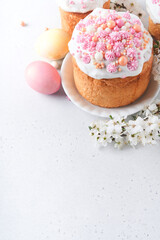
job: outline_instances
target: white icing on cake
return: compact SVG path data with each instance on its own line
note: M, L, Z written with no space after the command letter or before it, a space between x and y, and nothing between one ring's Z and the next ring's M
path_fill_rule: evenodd
M142 23L138 17L134 15L127 12L118 12L111 10L97 8L89 15L78 23L73 33L72 38L69 44L69 49L71 53L74 57L80 70L89 76L97 79L101 79L124 78L130 76L136 76L141 73L144 63L150 59L152 53L153 43L152 37L150 35L145 29Z
M64 11L71 12L85 13L91 11L96 8L99 7L103 7L104 3L108 2L108 0L59 0L59 1L57 0L57 1L59 5Z
M156 25L157 23L160 24L160 0L146 0L146 4L147 10L152 20Z

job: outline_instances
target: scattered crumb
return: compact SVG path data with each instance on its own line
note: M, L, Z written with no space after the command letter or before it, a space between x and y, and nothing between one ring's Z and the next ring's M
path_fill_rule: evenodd
M45 31L48 31L50 29L47 27L46 26Z
M27 24L23 21L21 21L20 25L23 27L25 27Z

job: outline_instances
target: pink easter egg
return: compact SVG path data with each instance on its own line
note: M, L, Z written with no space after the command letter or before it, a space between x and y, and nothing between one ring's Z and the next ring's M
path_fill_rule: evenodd
M53 66L46 62L40 61L35 61L28 65L25 72L25 77L28 84L31 88L40 93L49 95L54 93L58 91L60 89L61 83L61 79L59 74L55 68Z

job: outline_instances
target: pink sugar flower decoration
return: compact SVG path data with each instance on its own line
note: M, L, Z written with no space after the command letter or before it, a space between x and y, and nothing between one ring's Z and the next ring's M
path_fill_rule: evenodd
M129 61L127 65L128 69L131 71L136 71L138 67L138 61L136 60L132 60L134 61Z
M98 42L96 48L97 51L105 51L106 49L106 44L102 42Z
M130 31L132 35L134 35L136 31L132 28Z
M114 52L115 50L116 52L121 50L124 49L124 46L122 42L116 42L113 48Z
M127 51L127 56L131 58L135 58L137 54L137 53L136 49L132 48L128 48Z
M136 48L137 46L137 48L141 46L141 40L140 39L135 37L133 40L133 42L135 46Z
M85 64L89 64L91 61L91 59L89 55L83 56L83 59L82 59Z
M111 51L107 51L105 55L105 59L108 61L114 61L115 59L115 53L114 52L110 50Z
M117 14L111 14L113 13L109 14L107 17L107 20L116 20L117 18Z
M90 47L89 46L88 42L84 42L83 46L81 47L85 50L86 50Z
M121 52L120 51L116 51L118 52L115 52L115 55L118 59L121 55Z
M133 19L133 21L131 21L135 24L137 24L141 25L141 21L138 19Z
M123 16L125 18L130 20L131 18L130 13L128 11L124 13Z
M152 3L155 4L159 3L159 0L152 0Z
M124 27L124 21L122 19L118 19L116 22L118 27L121 28L123 25Z
M96 47L96 43L94 42L88 42L87 45L87 49L90 51L88 52L92 52L95 51Z
M108 37L108 42L109 44L114 45L114 43L113 39L109 38Z
M119 27L117 26L116 26L113 28L115 29L113 30L118 32L119 31Z
M86 26L93 25L94 24L94 20L92 19L88 19L86 22Z
M74 5L76 3L74 1L70 1L69 4Z
M84 3L84 5L82 5L82 8L85 9L87 7Z
M96 42L91 41L93 42L91 42L91 47L96 47Z
M103 30L99 32L98 37L103 38L104 38L108 35L107 31Z
M96 43L92 41L93 42L88 42L87 45L87 49L90 51L88 52L92 52L96 50Z
M116 68L115 63L110 63L109 65L108 63L106 70L108 71L106 72L113 73L117 72L117 66Z
M80 35L78 35L77 38L77 43L83 43L85 40L84 36Z
M110 34L110 38L114 41L118 41L121 40L121 34L118 32L113 32Z
M137 34L136 32L135 37L140 38L143 36L143 33L141 32L138 33Z
M120 31L119 33L121 36L122 41L123 39L127 39L129 37L129 33L126 31Z
M106 23L106 19L102 18L98 18L98 21L97 19L96 24L100 24L101 25Z

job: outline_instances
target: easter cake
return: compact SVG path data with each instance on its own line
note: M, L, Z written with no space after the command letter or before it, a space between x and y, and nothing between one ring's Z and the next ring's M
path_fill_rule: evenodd
M60 0L59 3L60 8L59 6L61 16L61 20L62 28L71 35L74 29L74 28L79 21L84 18L89 14L91 13L91 11L98 7L102 7L106 9L110 8L110 0Z
M153 58L153 41L149 33L144 28L142 23L138 17L128 12L117 12L113 10L109 10L97 8L89 15L78 23L73 33L71 41L69 43L69 49L72 56L74 79L76 87L80 94L88 101L95 105L108 108L113 108L127 105L133 102L141 96L146 90L150 80Z
M149 14L149 32L158 40L160 40L160 0L146 0L147 8L147 10Z

